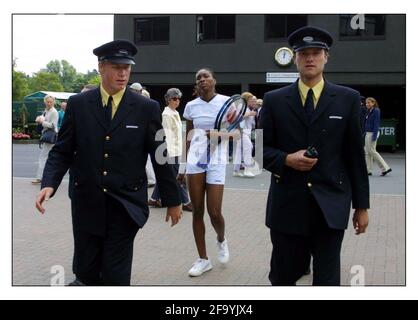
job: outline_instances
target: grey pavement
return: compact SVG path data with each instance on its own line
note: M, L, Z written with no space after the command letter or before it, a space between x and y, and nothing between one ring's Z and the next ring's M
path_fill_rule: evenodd
M374 170L374 175L370 177L371 189L374 194L396 194L405 195L405 153L383 153L381 154L393 170L393 173L383 178L379 176L379 170L376 164ZM38 163L39 149L38 145L32 144L27 145L19 144L13 144L13 177L20 177L33 178L36 172ZM226 188L232 188L250 190L268 190L270 181L269 179L270 175L269 172L263 172L262 174L253 179L227 179L226 184ZM232 166L227 167L228 172L226 176L231 177L232 173Z
M177 286L210 285L241 285L262 286L269 285L268 276L271 247L268 230L264 225L267 190L269 186L269 173L265 172L254 179L233 178L229 167L223 205L223 212L226 222L226 233L231 253L231 261L224 267L217 262L216 255L215 234L206 215L206 239L209 256L215 268L200 277L194 278L188 277L187 272L197 255L191 225L191 213L185 212L180 224L172 228L164 221L165 209L151 209L150 218L145 227L139 231L135 243L132 277L132 285L173 285ZM71 269L73 246L70 212L70 203L67 195L68 181L64 180L55 197L46 204L47 211L45 215L39 214L33 206L39 187L30 184L30 179L36 170L38 150L36 145L13 145L13 285L50 285L54 275L51 271L54 266L62 266L65 273L65 284L73 280ZM351 225L346 232L342 250L342 285L350 285L364 272L365 285L405 285L405 155L396 154L382 154L394 171L386 177L378 177L378 168L375 169L376 174L370 178L371 194L370 225L367 233L360 236L355 235ZM310 285L312 276L305 276L297 284L302 285Z

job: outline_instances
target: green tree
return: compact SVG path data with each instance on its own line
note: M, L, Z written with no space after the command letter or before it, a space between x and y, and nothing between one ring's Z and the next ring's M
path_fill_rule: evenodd
M87 81L88 81L92 78L96 78L99 74L99 72L95 69L91 70L93 71L88 70L86 75L85 76Z
M89 71L85 74L77 72L75 68L66 60L59 60L55 59L50 61L46 66L46 68L42 69L31 77L29 79L29 92L44 91L55 91L76 92L80 92L84 85L89 84L100 85L100 75L96 69Z
M62 77L62 69L61 62L58 60L51 60L47 65L46 71L50 73L54 73L58 75L60 77Z
M87 84L92 84L96 86L99 86L101 82L101 78L97 70L95 69L91 70L93 71L87 71L87 74L84 75L84 82L83 86Z
M94 85L99 86L101 82L101 78L100 75L97 75L89 79L87 83L89 84L93 84Z
M13 70L12 79L12 100L15 101L21 101L29 92L28 79L26 75L22 72L17 71Z
M43 91L53 91L60 92L64 90L59 77L57 74L48 72L46 71L40 71L30 78L29 82L29 86L30 92Z
M64 91L69 92L74 92L75 90L75 86L78 75L76 70L70 63L65 60L61 60L62 69L61 80L62 84L64 88Z
M55 74L59 77L61 83L64 89L63 90L67 92L74 92L78 75L76 70L68 61L64 60L58 61L60 60L51 60L47 65L45 71L50 73Z
M86 81L86 75L79 73L76 76L76 78L73 85L73 91L71 92L80 92L84 86L87 82Z

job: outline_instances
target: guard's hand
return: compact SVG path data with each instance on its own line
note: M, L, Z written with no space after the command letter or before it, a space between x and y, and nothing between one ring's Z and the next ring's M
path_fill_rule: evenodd
M45 210L42 205L44 201L48 201L54 192L54 189L50 187L46 187L42 189L39 191L36 201L36 207L40 213L44 214Z
M168 207L165 221L168 222L171 217L171 226L173 226L177 224L181 218L182 214L182 209L181 204L180 206L172 207Z
M303 171L307 171L311 170L314 165L318 162L318 158L309 158L304 156L305 151L307 150L301 150L294 153L288 154L285 161L285 164L290 167L296 170Z
M368 212L367 209L356 209L354 213L352 221L353 221L353 225L356 231L356 235L358 235L362 233L365 233L368 226L369 220Z
M179 173L177 176L177 180L180 185L186 184L185 183L185 174L183 173Z

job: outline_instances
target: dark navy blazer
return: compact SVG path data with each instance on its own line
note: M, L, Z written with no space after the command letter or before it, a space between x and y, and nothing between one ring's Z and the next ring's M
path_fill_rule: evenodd
M181 202L180 191L176 182L175 174L169 165L156 163L154 155L157 148L161 151L166 148L164 141L155 141L155 135L158 130L162 129L160 108L157 102L134 93L127 88L109 127L106 123L105 114L99 89L95 89L71 97L68 101L67 108L57 142L50 152L45 167L41 187L53 187L56 191L69 167L71 167L71 179L73 219L74 228L100 235L104 234L106 226L106 194L112 196L123 204L127 211L141 228L147 220L149 213L147 202L147 179L145 169L148 153L151 155L164 206L178 206Z
M281 232L295 234L308 234L312 212L312 194L321 209L329 227L341 230L347 228L350 212L350 202L356 208L369 208L369 186L360 125L360 96L357 91L325 81L324 88L310 123L302 105L297 82L283 88L272 91L265 94L261 113L260 126L264 131L264 167L272 173L267 206L266 226ZM284 164L287 155L308 147L315 146L319 153L319 160L311 171L305 172L294 170Z

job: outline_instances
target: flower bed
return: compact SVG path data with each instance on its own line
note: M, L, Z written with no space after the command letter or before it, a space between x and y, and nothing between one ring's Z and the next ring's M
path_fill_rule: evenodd
M12 133L12 138L16 140L24 140L32 138L30 136L30 135L18 132L14 133Z

